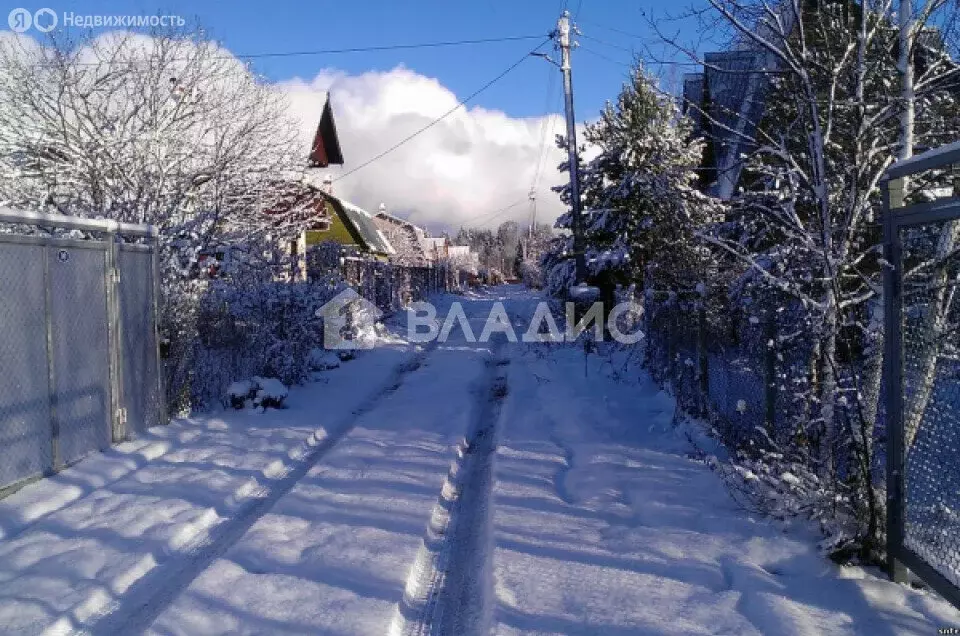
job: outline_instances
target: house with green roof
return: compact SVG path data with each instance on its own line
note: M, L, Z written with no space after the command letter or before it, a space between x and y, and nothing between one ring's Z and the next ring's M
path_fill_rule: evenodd
M324 208L311 224L311 228L304 231L304 246L306 251L311 247L327 241L338 243L351 252L385 262L396 253L388 239L375 224L373 215L358 206L327 192L322 192Z

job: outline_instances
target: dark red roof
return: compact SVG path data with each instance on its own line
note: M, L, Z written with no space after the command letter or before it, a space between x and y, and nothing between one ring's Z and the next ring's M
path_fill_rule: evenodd
M328 95L313 142L308 164L312 167L325 167L331 164L343 164L343 158L334 120L330 99Z

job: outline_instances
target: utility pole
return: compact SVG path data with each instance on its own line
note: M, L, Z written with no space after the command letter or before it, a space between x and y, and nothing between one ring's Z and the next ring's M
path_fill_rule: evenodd
M575 259L575 282L579 284L585 281L585 259L583 245L580 191L579 186L579 167L578 163L570 57L571 47L571 29L577 29L571 24L569 11L565 10L559 19L555 33L562 56L560 68L563 75L569 165L572 218L573 247Z
M531 188L528 197L530 204L530 208L528 232L528 237L531 238L533 237L536 225L536 192L534 188Z
M571 42L571 31L579 35L577 27L571 23L569 11L564 10L551 37L555 39L562 56L559 65L546 54L535 52L530 54L542 58L559 67L563 75L567 132L568 155L572 217L573 250L575 261L575 288L584 287L578 291L578 296L583 297L586 292L593 293L597 289L585 287L586 269L584 248L578 160L570 56L571 48L578 45Z

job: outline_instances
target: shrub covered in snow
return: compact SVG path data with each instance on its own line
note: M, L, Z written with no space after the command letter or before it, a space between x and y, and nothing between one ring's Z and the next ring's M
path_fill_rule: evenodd
M171 387L171 394L178 398L174 407L183 410L204 407L216 402L236 378L273 377L288 385L297 384L307 379L315 358L314 350L322 344L323 323L316 311L345 287L340 283L238 282L234 280L209 281L198 295L194 339L184 338L179 351L169 358L168 380L179 383Z
M256 390L253 401L253 406L263 408L282 408L283 402L288 395L288 388L276 378L270 378L254 377L253 382L256 386Z
M308 362L310 370L315 371L322 371L336 368L340 366L340 359L335 352L330 351L320 348L315 348L310 351Z
M256 376L251 379L236 381L230 384L225 395L225 401L235 409L241 409L247 406L248 400L253 407L264 408L282 408L283 402L288 394L288 388L276 378L265 378Z
M236 409L240 409L244 407L247 400L255 398L257 386L252 380L242 380L231 383L226 392L225 397L225 401L232 407Z

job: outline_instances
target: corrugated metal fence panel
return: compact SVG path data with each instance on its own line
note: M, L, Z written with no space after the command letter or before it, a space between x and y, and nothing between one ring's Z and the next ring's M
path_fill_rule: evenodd
M52 468L53 463L50 421L44 281L44 247L40 245L16 244L0 240L0 367L0 487L42 474Z
M117 255L117 263L120 271L119 300L121 344L120 359L122 387L121 407L126 409L128 433L134 435L162 423L163 412L158 374L157 349L153 295L153 256L151 252L131 246L120 246Z
M54 241L48 249L50 296L50 316L53 337L54 387L54 428L59 445L59 459L64 464L69 464L96 450L107 448L111 441L110 390L110 363L106 291L106 252L102 244L90 242L89 246L63 245Z

